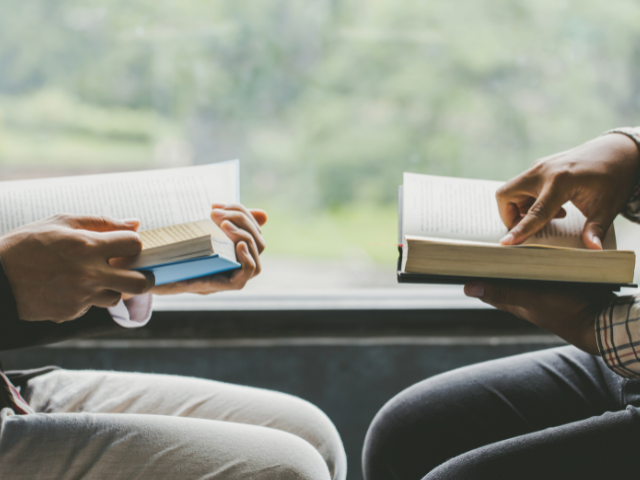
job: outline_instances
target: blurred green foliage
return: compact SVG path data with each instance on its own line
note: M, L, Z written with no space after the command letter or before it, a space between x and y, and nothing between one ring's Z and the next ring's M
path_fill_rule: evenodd
M403 171L506 180L526 168L536 158L575 146L611 127L640 123L640 4L635 0L475 0L417 0L412 2L337 0L182 1L154 0L0 0L0 35L0 165L122 169L210 162L241 157L243 168L243 197L252 205L267 203L286 215L321 218L331 213L337 219L345 209L355 212L381 207L390 212Z

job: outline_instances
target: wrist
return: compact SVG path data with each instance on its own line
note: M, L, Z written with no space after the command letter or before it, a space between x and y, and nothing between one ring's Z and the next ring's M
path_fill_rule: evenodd
M635 162L636 170L640 165L640 135L638 138L618 131L614 131L609 134L600 138L603 138L614 142L614 146L619 152L621 156L631 162Z
M630 176L633 180L633 187L636 187L640 178L640 133L637 129L624 127L611 130L607 132L599 138L612 141L614 147L619 155L620 160L626 164Z
M4 272L4 273L8 280L11 288L14 293L16 288L14 276L14 269L12 268L14 263L16 263L11 260L15 260L15 255L11 255L11 242L8 234L0 237L0 263Z
M612 129L604 133L601 137L607 137L610 135L620 138L621 137L625 138L635 145L635 154L640 161L640 128L623 127L619 128Z
M0 258L4 259L6 255L9 248L9 241L7 237L7 235L4 235L0 237Z
M597 340L596 335L596 317L594 317L592 322L585 328L580 348L584 351L592 355L598 356L600 354L599 352Z

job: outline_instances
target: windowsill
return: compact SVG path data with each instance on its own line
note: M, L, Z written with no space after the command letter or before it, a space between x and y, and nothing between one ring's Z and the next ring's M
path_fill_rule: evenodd
M154 312L233 311L271 311L348 310L466 310L489 309L493 308L476 299L465 297L460 285L429 285L421 288L412 287L404 288L386 288L317 290L284 292L254 292L250 291L226 292L205 296L186 294L174 296L155 296L154 301Z
M186 295L156 298L152 321L143 328L124 331L110 338L114 340L134 340L149 346L175 344L195 346L234 345L272 345L351 344L368 345L381 344L462 345L468 342L515 342L521 337L524 342L549 342L551 337L530 324L464 295L461 286L423 286L417 287L400 288L378 288L354 290L336 290L296 291L288 293L261 291L228 292L209 296Z

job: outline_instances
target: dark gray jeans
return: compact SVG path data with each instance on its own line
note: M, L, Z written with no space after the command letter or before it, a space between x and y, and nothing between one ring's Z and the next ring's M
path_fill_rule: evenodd
M640 400L640 381L623 379L610 371L601 360L572 347L562 347L483 363L459 369L427 379L403 391L387 403L376 416L367 434L363 456L363 466L366 480L560 479L565 480L640 478Z

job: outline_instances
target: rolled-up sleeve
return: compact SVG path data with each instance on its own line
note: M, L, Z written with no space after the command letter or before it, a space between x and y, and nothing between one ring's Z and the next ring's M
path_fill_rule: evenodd
M622 377L640 379L640 296L622 296L615 300L596 317L595 327L596 331L596 338L600 354L608 367Z
M151 318L152 312L152 294L146 294L133 297L128 300L122 300L114 307L108 308L109 312L116 323L125 328L138 328L147 324Z

